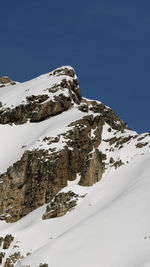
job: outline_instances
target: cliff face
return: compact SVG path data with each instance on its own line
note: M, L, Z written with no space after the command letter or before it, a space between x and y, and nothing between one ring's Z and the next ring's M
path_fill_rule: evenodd
M28 127L27 133L33 126L32 136L29 135L29 139L25 142L28 144L35 134L34 143L32 140L32 145L26 144L22 140L22 146L20 147L18 159L9 163L7 169L0 174L0 219L5 220L8 222L13 222L18 220L25 215L44 204L52 201L52 200L63 187L67 186L67 182L75 180L78 174L80 174L80 179L79 184L82 186L90 186L100 180L105 169L105 165L103 161L105 157L99 148L101 143L103 125L107 123L110 127L110 130L123 131L128 128L124 122L109 108L100 102L87 100L82 98L76 75L74 71L71 67L62 67L46 75L43 75L38 78L26 83L13 85L13 89L9 85L5 96L5 88L1 88L2 92L0 111L0 124L11 127L17 127L18 132L23 127ZM57 130L53 134L54 126L54 121L57 126ZM37 138L36 128L40 133ZM24 138L25 134L23 132L20 138ZM12 139L13 142L17 141Z

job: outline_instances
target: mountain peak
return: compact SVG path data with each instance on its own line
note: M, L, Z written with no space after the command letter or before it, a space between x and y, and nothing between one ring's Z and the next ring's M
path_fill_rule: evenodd
M58 76L62 75L69 76L73 78L77 78L74 68L70 66L64 66L60 67L51 72L50 75L54 75Z
M13 81L10 77L6 76L2 76L1 78L0 76L0 88L10 85L13 85L17 83Z
M12 81L13 80L9 77L7 76L3 76L1 77L0 78L0 83L3 84L11 83Z
M81 94L77 77L73 68L69 66L64 66L53 71L47 74L42 75L29 81L19 84L14 87L9 86L6 88L0 90L1 96L0 100L1 104L1 112L0 123L4 124L11 123L21 124L29 121L34 122L41 121L45 119L60 113L68 109L75 104L79 104L81 100Z

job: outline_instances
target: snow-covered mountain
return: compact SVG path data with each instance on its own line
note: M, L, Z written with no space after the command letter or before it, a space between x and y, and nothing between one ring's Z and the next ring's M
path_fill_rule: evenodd
M74 69L69 66L65 66L26 82L22 83L14 82L8 77L0 78L0 147L1 151L0 158L0 265L6 267L40 267L84 267L150 267L150 215L149 211L150 195L150 133L138 134L130 129L111 109L100 102L87 99L82 97L77 78Z

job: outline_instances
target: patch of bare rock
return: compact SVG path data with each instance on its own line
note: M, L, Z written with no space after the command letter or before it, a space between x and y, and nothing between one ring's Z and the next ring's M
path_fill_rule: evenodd
M77 204L78 199L85 196L78 196L80 195L73 193L75 192L68 191L70 192L64 193L64 192L57 194L53 200L52 200L50 204L48 204L46 208L46 212L43 215L42 219L48 219L63 216L69 211L71 211Z

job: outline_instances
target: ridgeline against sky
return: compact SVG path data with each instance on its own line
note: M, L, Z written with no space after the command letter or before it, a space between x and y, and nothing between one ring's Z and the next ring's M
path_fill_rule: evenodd
M71 65L76 69L83 95L89 98L97 99L112 107L119 116L128 123L130 127L140 132L150 131L149 126L149 119L150 79L149 75L150 69L150 30L150 3L148 0L140 1L101 0L97 1L71 1L67 0L61 1L38 0L22 1L17 0L11 1L6 0L1 3L0 27L1 33L0 49L1 53L1 65L0 76L9 75L13 80L22 81L28 80L62 65Z

